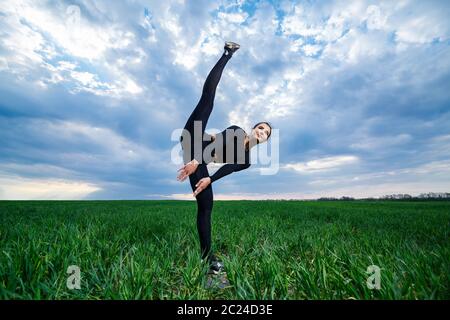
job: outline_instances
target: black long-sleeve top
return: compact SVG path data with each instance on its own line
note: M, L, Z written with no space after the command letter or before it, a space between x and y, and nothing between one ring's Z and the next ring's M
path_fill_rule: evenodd
M216 181L221 178L232 173L246 169L250 167L250 153L249 149L246 149L244 145L244 138L246 135L244 130L238 126L233 125L227 128L223 131L215 135L215 139L207 143L207 145L214 143L215 148L211 144L212 151L211 155L214 156L214 160L209 162L220 163L227 163L219 168L214 174L210 176L212 182ZM233 150L232 154L229 153Z

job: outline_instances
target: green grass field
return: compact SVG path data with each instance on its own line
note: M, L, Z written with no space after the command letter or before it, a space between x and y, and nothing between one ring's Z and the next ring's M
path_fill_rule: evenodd
M187 201L27 201L1 201L0 206L0 299L450 299L450 202L361 202L239 201L215 201L213 213L213 247L225 263L231 287L221 290L205 288L206 265L200 264L199 247L196 226L196 203ZM78 265L81 271L81 290L69 290L66 285L69 265ZM381 290L368 289L366 282L368 276L367 267L374 264L381 268Z

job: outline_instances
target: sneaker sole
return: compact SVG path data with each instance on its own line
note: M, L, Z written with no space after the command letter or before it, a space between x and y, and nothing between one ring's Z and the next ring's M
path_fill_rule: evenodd
M226 42L225 45L227 48L232 49L234 48L239 49L240 47L240 45L236 43L232 42Z

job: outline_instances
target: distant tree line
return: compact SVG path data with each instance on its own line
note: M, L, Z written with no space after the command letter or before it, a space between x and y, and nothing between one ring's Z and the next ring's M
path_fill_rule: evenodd
M442 193L430 192L428 193L422 193L417 196L412 196L408 194L396 194L386 195L379 197L372 197L357 199L347 196L343 196L339 198L333 197L322 197L317 199L317 201L343 201L366 200L374 201L381 200L437 200L450 200L450 193Z

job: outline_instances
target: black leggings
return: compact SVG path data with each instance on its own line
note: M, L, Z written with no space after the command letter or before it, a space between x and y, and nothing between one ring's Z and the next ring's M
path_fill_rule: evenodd
M201 97L197 105L187 121L184 129L190 132L191 138L191 151L188 155L186 149L184 156L184 164L193 159L194 121L201 121L202 137L203 135L210 115L212 111L216 89L221 77L224 67L232 56L223 54L222 56L210 72L204 84ZM199 235L202 259L211 256L211 214L213 206L213 192L211 184L196 196L197 206L197 227ZM201 179L209 176L206 164L201 161L194 173L189 176L190 184L193 191L196 189L195 184Z

